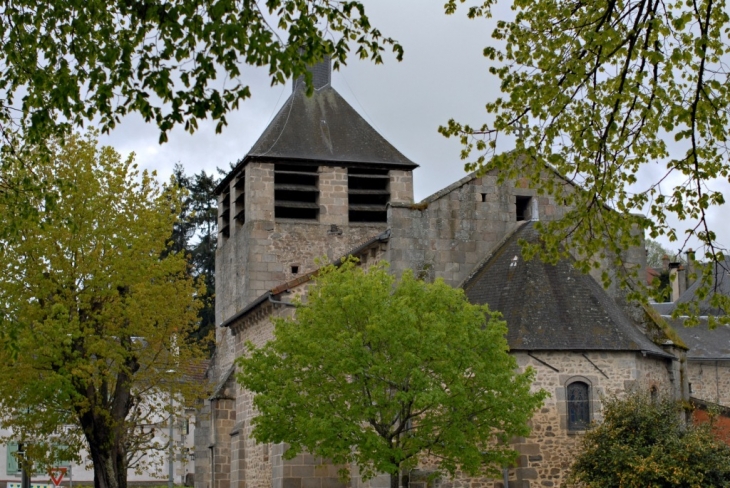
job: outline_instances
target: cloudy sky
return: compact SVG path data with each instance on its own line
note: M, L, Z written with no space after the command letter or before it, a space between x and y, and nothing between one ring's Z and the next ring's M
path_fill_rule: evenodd
M464 176L463 163L459 158L460 144L455 139L446 139L436 131L451 118L478 126L487 120L484 104L499 95L499 82L488 73L489 64L482 55L483 47L495 44L490 36L495 19L468 20L463 10L449 17L443 13L443 1L403 0L366 0L365 5L372 22L385 34L398 39L405 48L404 60L399 64L391 54L384 56L385 64L377 66L354 58L338 72L333 73L333 85L345 99L400 151L421 166L415 173L415 197L418 201ZM136 115L130 116L111 134L103 139L103 143L111 145L124 154L134 151L142 167L156 170L166 179L175 163L183 164L188 175L199 171L215 172L216 167L225 168L245 155L292 91L290 85L270 87L266 70L247 67L243 70L244 80L250 85L253 96L236 112L228 115L229 126L216 136L213 124L202 124L194 136L177 129L170 135L169 142L163 145L157 143L159 135L154 126L146 124ZM730 246L730 220L717 210L710 218L721 243ZM510 15L509 9L494 10L494 18L504 18ZM500 140L501 150L511 149L511 141ZM663 245L675 251L679 244L662 240ZM655 176L659 168L647 168L645 177Z

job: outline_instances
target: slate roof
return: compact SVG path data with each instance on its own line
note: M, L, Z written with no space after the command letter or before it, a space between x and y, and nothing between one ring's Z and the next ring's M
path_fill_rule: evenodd
M674 310L676 306L674 302L665 302L661 303L651 303L651 306L661 315L671 315Z
M321 88L310 97L307 96L303 84L299 83L296 89L246 156L246 159L259 158L282 160L303 160L338 163L368 163L409 169L413 169L418 166L408 159L387 141L348 104L335 89L328 85Z
M669 316L661 316L677 333L682 339L689 349L687 353L687 358L691 360L730 360L730 326L719 325L711 331L708 325L708 321L706 317L699 317L699 325L692 327L684 327L684 319L680 318L674 319Z
M555 266L536 259L524 262L518 240L523 239L529 242L537 242L539 238L533 222L528 222L514 232L473 276L465 282L464 287L467 296L472 303L488 304L490 309L500 311L508 325L507 341L511 350L582 350L641 351L650 354L665 357L672 357L641 333L622 310L591 277L575 269L571 260L562 259Z
M346 166L365 166L381 168L412 170L418 166L395 148L352 108L330 84L330 67L327 61L312 68L315 91L311 97L306 96L306 87L301 79L295 81L292 94L248 153L219 185L218 191L237 173L239 168L253 160L267 160L291 163L313 162Z
M715 289L711 287L709 295L699 302L699 315L726 315L723 311L710 305L709 301L714 291L726 296L730 296L730 256L725 256L725 259L713 271L713 285L718 287ZM700 279L699 279L689 287L679 298L676 303L686 303L695 300L697 291L700 287Z

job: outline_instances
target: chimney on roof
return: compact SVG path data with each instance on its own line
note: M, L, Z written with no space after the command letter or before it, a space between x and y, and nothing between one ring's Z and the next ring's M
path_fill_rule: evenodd
M680 262L670 262L669 265L669 270L671 286L671 301L676 302L681 295L683 291L682 281L684 278L684 273Z
M312 81L314 89L318 90L331 84L331 58L326 55L322 61L307 68L312 74ZM305 87L304 76L302 75L296 79L293 85L293 93L300 87Z
M695 282L697 278L696 273L697 272L696 268L695 253L691 247L686 252L687 260L687 282L686 284L688 289Z

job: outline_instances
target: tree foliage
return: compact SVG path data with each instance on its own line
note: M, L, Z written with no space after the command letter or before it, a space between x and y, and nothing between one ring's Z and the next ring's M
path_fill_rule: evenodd
M661 268L663 265L663 258L666 256L670 258L670 261L674 261L672 254L672 252L667 249L658 242L652 239L647 239L645 243L647 254L647 266L655 268Z
M239 0L111 0L60 0L49 2L26 0L7 0L0 9L0 128L14 121L25 127L27 138L38 145L50 134L96 120L103 132L112 129L126 113L136 112L160 128L160 142L165 141L167 132L178 124L193 133L201 119L209 117L218 122L217 132L226 124L226 114L251 95L242 72L242 65L268 66L272 84L282 83L288 78L302 75L311 79L305 67L329 54L337 64L345 62L351 44L357 46L357 56L380 62L384 47L390 45L400 58L402 51L400 45L371 26L361 1L319 0L268 0L262 3Z
M571 473L573 480L588 488L619 487L683 488L718 487L730 487L730 447L714 438L709 424L696 425L685 425L683 411L680 404L671 400L652 401L647 395L634 394L625 400L611 399L604 403L604 422L587 432Z
M537 189L554 196L572 209L560 220L541 225L547 245L538 252L550 257L559 252L558 242L568 239L584 253L579 265L588 270L594 257L608 253L621 265L620 251L640 241L631 226L637 226L654 238L665 234L671 241L680 240L683 247L691 237L703 243L707 261L722 261L721 249L707 218L709 210L725 203L720 185L730 177L728 153L730 92L726 56L730 48L726 33L730 23L725 3L711 0L683 1L636 0L593 2L578 0L513 0L514 19L498 21L492 37L504 48L489 46L483 52L494 64L490 71L501 80L502 95L486 104L494 121L476 128L453 121L440 129L444 135L461 137L467 169L497 169L501 177L528 176ZM468 10L469 17L489 16L497 0L477 0ZM516 150L498 154L497 135L516 135ZM687 223L687 234L682 236L670 221L674 218ZM716 295L715 299L725 311L730 311L730 297ZM461 1L448 0L446 12L454 12ZM711 282L711 271L702 274L706 292ZM697 312L697 307L681 306L677 313ZM648 212L648 219L632 217L633 212ZM653 179L638 181L638 174L653 174Z
M93 134L70 137L63 146L48 142L41 154L51 154L48 160L33 161L34 176L54 191L39 199L36 192L16 193L18 199L28 199L23 207L0 202L0 227L9 223L16 226L15 238L0 240L0 426L12 429L13 435L31 448L37 464L49 462L50 441L61 439L77 457L82 446L92 458L96 488L126 488L127 471L139 452L156 445L155 432L147 426L165 421L172 413L169 406L170 394L181 404L202 393L198 384L186 380L187 366L203 357L203 351L191 337L197 326L197 294L202 293L188 275L184 254L166 252L171 229L179 210L179 196L173 187L160 188L153 175L137 170L132 156L123 161L111 147L98 147ZM24 179L28 168L25 161L3 154L9 178ZM31 215L24 209L35 208Z
M199 297L201 304L199 311L199 325L197 337L201 339L207 338L214 329L215 323L215 255L218 231L217 198L214 191L220 180L212 174L207 174L204 170L191 176L186 176L183 166L176 164L173 173L173 184L183 191L180 216L173 226L171 251L185 253L189 258L191 276L205 286L205 295Z
M527 421L545 396L544 392L530 393L533 371L516 374L516 362L507 352L505 323L483 306L470 305L462 292L438 280L433 285L417 280L407 271L397 283L384 264L373 265L366 273L350 259L338 267L330 266L322 270L308 293L307 304L298 303L295 317L275 319L275 339L258 349L249 344L250 356L237 359L240 384L256 393L254 403L260 414L254 420L253 436L260 442L286 442L290 446L284 456L291 458L304 450L343 466L355 462L366 479L380 472L391 473L391 486L397 486L399 470L415 466L419 459L433 464L441 472L496 473L516 458L508 444L509 438L528 434Z

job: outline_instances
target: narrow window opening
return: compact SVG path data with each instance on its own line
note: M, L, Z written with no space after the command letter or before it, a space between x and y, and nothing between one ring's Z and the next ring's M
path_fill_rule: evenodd
M590 420L589 385L583 382L577 381L567 386L567 403L568 425L568 430L584 430L589 426Z
M531 197L527 196L516 196L516 221L522 221L529 220L531 217L530 213L531 203Z
M291 273L294 274L298 274L299 270L299 267L297 266L291 266Z
M652 403L657 403L658 399L658 391L656 386L652 386L650 390L650 398Z
M275 167L275 179L274 183L275 197L275 219L284 219L317 220L319 215L319 206L318 202L319 192L318 184L319 180L318 167L305 165L277 165Z
M691 394L693 393L692 388L692 383L689 383L688 386L689 393Z
M348 214L350 222L387 222L387 205L390 200L389 182L390 178L388 170L348 168Z
M485 193L481 193L481 200L482 202L486 202L487 194Z
M230 187L227 187L223 192L223 196L219 210L219 217L220 221L219 224L220 234L226 239L230 237Z

